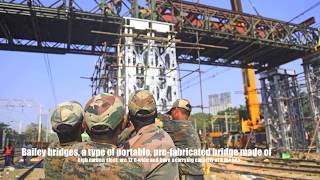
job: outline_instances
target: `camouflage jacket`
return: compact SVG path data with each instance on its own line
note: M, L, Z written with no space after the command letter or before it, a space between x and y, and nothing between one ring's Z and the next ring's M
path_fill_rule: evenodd
M143 173L143 169L141 165L133 162L128 163L120 162L79 162L77 158L92 158L94 157L84 156L80 155L82 150L95 149L112 149L117 147L110 144L104 144L91 141L92 142L85 142L76 144L71 148L78 149L79 157L73 156L67 157L63 165L62 175L64 180L65 179L71 180L76 179L101 179L124 180L139 180L144 178ZM97 157L101 159L104 158L114 158L116 157L107 156L103 157Z
M170 135L176 147L182 149L188 148L189 149L201 149L201 147L200 140L196 131L193 127L191 122L186 120L163 120L163 127L166 132ZM201 166L201 163L194 163L182 162L178 164L179 168L179 171L180 175L202 175L203 173Z
M135 134L132 132L127 128L126 128L121 132L122 133L118 135L117 145L121 145L123 144Z
M62 168L65 158L66 157L50 156L45 155L47 156L44 159L44 166L45 178L49 180L54 179L62 179L62 175L61 177L62 172ZM60 143L56 142L54 143L52 143L47 147L52 149L59 148L69 149L73 146L72 145L76 143L77 142L66 143L61 145Z
M168 134L163 130L159 128L154 124L152 124L144 127L139 130L136 135L129 139L127 146L133 149L142 148L149 149L152 154L155 149L161 149L169 151L170 148L176 148L172 140ZM179 179L178 167L177 163L168 162L164 163L158 162L146 162L142 163L144 170L145 177L148 179L157 180L157 179L162 180L166 179L170 180ZM168 155L162 158L170 158Z

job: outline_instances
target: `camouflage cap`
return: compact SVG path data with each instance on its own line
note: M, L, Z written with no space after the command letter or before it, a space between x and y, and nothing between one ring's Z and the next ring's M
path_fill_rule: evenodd
M147 90L139 90L141 91L137 91L130 96L129 99L128 105L129 111L131 114L131 115L139 117L148 117L156 114L157 111L156 106L156 102L153 95Z
M189 101L185 99L180 99L176 100L173 104L172 107L169 112L166 113L169 114L170 114L172 109L177 108L182 108L188 111L189 113L190 111L191 113L192 109L191 105Z
M54 110L52 115L51 118L52 129L56 131L58 131L57 127L60 125L64 124L74 126L83 120L83 109L80 103L75 101L68 101L58 105Z
M107 93L103 93L92 97L87 103L85 107L85 121L88 127L88 130L91 131L94 126L102 125L106 125L108 127L113 130L114 129L119 125L123 117L124 113L124 107L123 103L122 98Z

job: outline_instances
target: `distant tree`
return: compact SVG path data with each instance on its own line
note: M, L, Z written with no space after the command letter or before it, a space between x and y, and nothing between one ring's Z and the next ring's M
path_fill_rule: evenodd
M5 135L5 144L6 144L12 141L16 141L19 135L18 134L14 129L10 128L8 124L4 123L0 123L0 137L1 143L0 143L2 146L2 141L4 133ZM5 130L5 134L4 132Z
M18 135L17 131L15 131L15 130L11 128L7 128L6 131L7 137L11 139L17 139Z
M205 123L206 130L209 131L211 130L211 119L212 115L209 113L195 113L190 116L190 120L191 120L194 126L195 122L196 122L196 127L199 133L199 129L203 130L203 126Z
M222 116L218 118L214 121L214 126L219 128L220 131L225 132L226 130L225 120L225 116L226 114L229 115L236 116L236 118L229 118L228 122L229 122L228 124L232 122L238 126L240 126L239 113L239 111L246 111L246 107L242 105L239 106L241 107L232 107L225 109L227 110L220 111L216 114ZM216 132L216 129L215 130Z
M26 141L37 141L38 139L38 124L33 123L29 123L31 124L27 125L25 132L22 133L25 138ZM42 128L41 135L41 140L44 141L45 139L45 132L44 128Z
M24 136L26 141L36 141L37 139L38 129L37 131L38 127L37 129L37 124L33 123L31 123L28 125L27 126L25 130L25 132L23 132Z
M6 128L10 126L9 125L5 123L1 122L0 123L0 131L1 131Z

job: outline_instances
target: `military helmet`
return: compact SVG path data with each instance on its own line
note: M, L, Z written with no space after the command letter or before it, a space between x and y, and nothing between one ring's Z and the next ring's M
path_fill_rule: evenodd
M65 125L69 125L73 127L77 124L83 121L83 109L80 103L76 101L68 101L57 105L52 114L51 119L52 129L57 132L58 131L59 131L57 127L60 125L64 124Z
M193 111L192 110L192 108L190 102L186 99L180 99L176 100L173 104L172 107L168 113L167 111L167 114L171 114L172 109L177 108L181 108L187 110L189 112Z
M153 95L147 90L139 90L132 94L129 98L128 107L130 115L137 117L148 117L155 116L157 113L156 102Z
M92 97L87 103L85 107L85 121L88 127L88 130L91 131L93 130L95 126L103 125L107 127L106 129L100 131L113 130L120 124L120 123L123 118L124 112L124 107L122 98L111 94L106 93L102 93Z

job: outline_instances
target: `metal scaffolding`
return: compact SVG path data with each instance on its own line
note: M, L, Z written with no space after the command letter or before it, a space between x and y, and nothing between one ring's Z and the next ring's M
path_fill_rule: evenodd
M304 139L305 131L303 121L303 113L299 96L300 92L300 88L297 80L297 76L295 72L281 69L274 69L274 70L261 73L260 76L261 76L262 102L263 112L266 128L267 141L269 148L276 149L297 150L304 149L306 146L305 137Z
M175 40L175 34L173 31L173 25L166 23L134 18L125 18L125 23L123 32L119 33L120 41L117 47L117 62L107 56L100 58L97 63L94 77L93 94L104 92L106 92L124 97L126 103L130 95L137 90L146 89L150 91L154 96L158 106L158 110L163 112L168 110L169 108L178 97L177 87L177 66Z
M316 151L320 153L320 135L319 131L320 115L320 54L319 52L304 58L304 65L303 63L305 75L309 97L309 100L310 104L313 114L314 123L315 123L314 127L314 131L313 140L311 144L311 147L314 142L316 143Z

